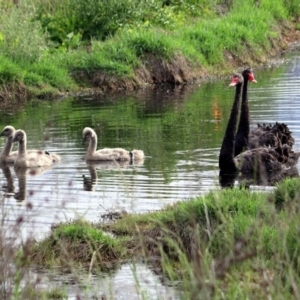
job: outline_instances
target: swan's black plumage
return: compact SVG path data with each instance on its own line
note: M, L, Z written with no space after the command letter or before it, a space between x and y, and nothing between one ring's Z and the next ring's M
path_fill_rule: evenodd
M250 126L249 108L248 99L248 81L257 83L256 82L252 71L249 67L242 72L242 75L244 80L242 92L242 96L241 111L239 124L236 136L235 137L235 156L236 156L247 149L248 147L249 140Z
M247 112L247 107L241 108L248 119L241 116L238 131L240 135L236 134L236 130L241 92L244 82L244 77L240 74L235 74L230 85L236 87L235 97L222 144L219 157L220 179L221 186L232 186L233 182L239 172L240 178L254 180L259 184L271 184L288 174L287 169L294 167L298 160L300 153L294 153L291 148L287 143L283 145L279 139L274 147L259 147L242 152L236 156L236 143L238 143L242 150L248 146L247 143L248 142L247 133L249 134L249 112ZM243 93L243 99L246 104L247 95ZM230 184L228 184L226 177L230 179ZM243 89L243 91L247 91L247 89Z
M230 85L233 86L235 85L236 87L235 97L226 129L221 148L219 158L219 167L221 172L231 173L238 171L234 160L235 153L234 155L235 145L235 137L238 117L239 111L240 101L242 88L244 81L243 77L239 74L235 74Z
M242 98L240 120L237 132L235 139L235 156L239 155L239 154L248 149L252 149L262 147L269 147L276 148L286 144L292 148L295 142L291 132L286 124L276 122L274 125L258 124L257 128L250 131L250 122L248 98L248 82L256 82L254 75L251 68L246 68L242 73L244 80L243 88L242 93Z
M257 128L251 130L249 137L249 143L248 148L251 149L256 148L261 146L274 147L278 146L280 144L284 145L285 144L292 148L295 141L293 137L291 132L288 127L285 123L280 123L276 122L275 124L265 125L267 124L258 124Z
M251 68L248 68L241 72L244 80L242 92L242 98L240 119L238 129L235 138L235 151L234 155L236 156L248 149L249 150L265 147L270 148L274 148L275 152L268 150L268 152L276 156L273 160L273 166L271 169L275 168L276 157L280 164L276 167L279 168L283 165L286 167L293 167L298 163L299 154L294 152L292 149L294 142L295 142L291 132L286 124L277 122L273 125L258 124L257 128L251 131L250 130L250 123L248 97L248 82L256 82ZM260 150L261 153L266 151ZM267 158L266 163L267 165Z

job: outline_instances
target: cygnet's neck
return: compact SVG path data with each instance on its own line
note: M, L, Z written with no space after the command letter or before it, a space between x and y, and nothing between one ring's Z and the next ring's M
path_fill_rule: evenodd
M26 140L25 138L21 141L19 141L18 154L19 157L24 157L25 159L26 155Z
M88 154L92 154L95 153L97 146L97 135L94 133L90 138L89 146L87 152Z
M1 153L1 157L5 157L9 156L12 149L13 145L12 141L13 137L7 137L6 142L3 149Z

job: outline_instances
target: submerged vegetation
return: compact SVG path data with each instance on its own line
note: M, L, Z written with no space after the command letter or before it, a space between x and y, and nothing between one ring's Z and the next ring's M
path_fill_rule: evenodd
M208 74L232 72L232 68L242 64L258 64L266 60L266 56L275 54L287 45L286 37L299 27L300 8L297 0L224 1L220 0L211 1L205 0L165 1L161 0L147 1L128 0L124 1L67 0L59 1L35 1L23 0L15 1L5 0L0 3L0 100L25 99L32 96L43 97L90 88L105 90L132 89L147 84L170 82L175 83L189 82Z
M143 261L173 282L181 282L180 289L183 293L184 299L294 299L299 292L299 262L300 246L299 223L299 208L300 192L299 179L287 179L276 187L272 193L255 193L247 189L228 189L212 192L205 196L178 203L168 207L161 211L138 215L134 214L111 215L113 221L94 224L79 220L57 225L46 238L32 247L30 251L25 247L19 256L19 260L53 268L62 266L73 272L81 266L90 271L95 270L114 269L116 265L129 260L137 262Z

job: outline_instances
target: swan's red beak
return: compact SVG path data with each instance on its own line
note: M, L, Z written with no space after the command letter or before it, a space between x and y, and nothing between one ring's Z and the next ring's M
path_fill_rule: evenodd
M257 82L254 77L254 74L253 73L249 73L248 76L248 80L251 82L257 83Z
M230 86L234 86L239 82L239 78L237 77L233 77L230 84L228 85Z

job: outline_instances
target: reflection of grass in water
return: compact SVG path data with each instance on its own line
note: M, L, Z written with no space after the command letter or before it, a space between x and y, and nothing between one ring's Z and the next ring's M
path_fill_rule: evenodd
M300 244L298 205L300 187L298 179L290 179L277 186L273 193L254 193L249 190L241 189L224 190L212 192L205 196L172 205L161 211L145 214L112 214L113 221L95 224L79 220L59 224L53 228L49 236L37 243L29 242L23 243L17 249L14 243L20 232L23 221L21 216L10 229L11 240L5 240L4 226L1 227L1 236L0 247L2 257L0 279L7 284L1 286L1 294L18 299L35 299L36 294L28 294L30 290L37 290L38 281L31 281L28 270L32 264L55 268L62 265L75 278L83 273L80 268L85 267L87 278L92 274L107 270L114 270L118 264L128 260L146 262L159 273L167 277L183 291L185 299L233 298L248 299L293 299L298 290L299 282L299 254ZM135 274L137 289L139 285L139 274ZM50 295L42 294L40 298L49 299ZM5 213L3 209L3 223L5 218Z

